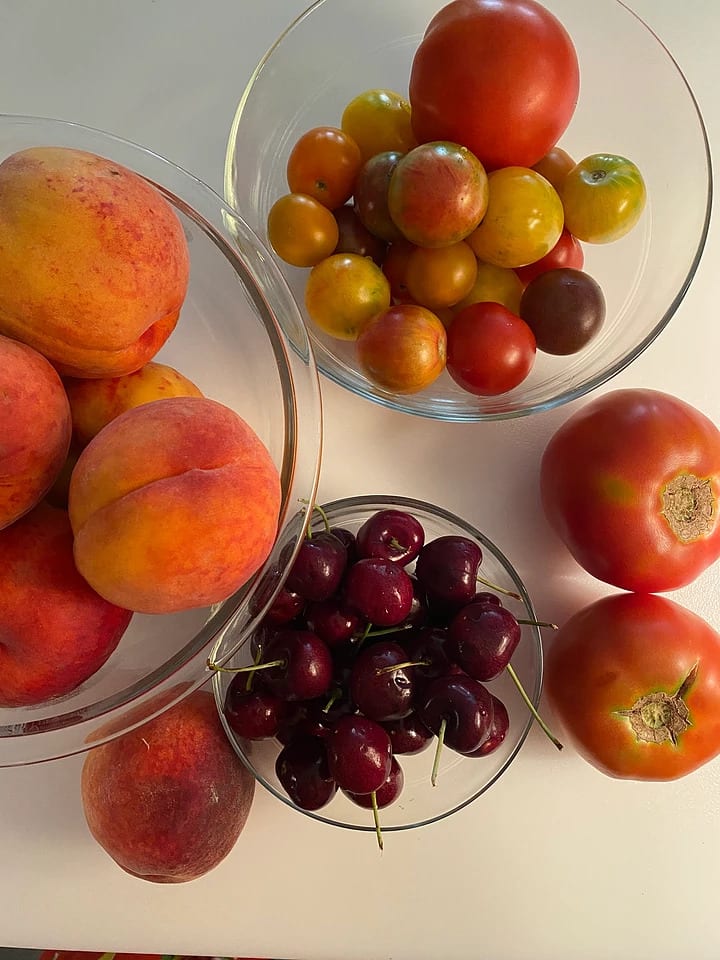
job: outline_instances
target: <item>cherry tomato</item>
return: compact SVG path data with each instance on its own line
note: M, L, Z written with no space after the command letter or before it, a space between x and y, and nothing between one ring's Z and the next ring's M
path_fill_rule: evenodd
M408 264L411 253L419 248L402 238L389 245L382 266L383 271L389 280L392 298L396 302L411 302L412 298L409 292L406 281Z
M490 301L499 303L515 314L519 314L520 301L523 290L523 286L516 272L509 268L500 267L478 260L475 283L467 295L453 307L453 314L472 303Z
M371 233L362 223L351 205L347 204L333 211L338 225L339 235L338 241L334 253L354 253L372 258L378 265L382 264L386 249L386 243Z
M445 368L447 336L444 325L432 312L421 306L413 304L399 304L388 309L374 317L362 330L357 343L358 358L361 367L370 380L382 387L395 393L406 394L417 392L434 382Z
M545 690L550 704L576 749L586 760L611 777L639 780L664 781L683 777L720 753L720 637L703 619L666 598L648 594L623 593L602 598L572 616L554 636L545 660Z
M592 243L606 243L619 239L630 231L640 218L646 204L646 188L641 172L633 162L617 155L594 154L581 161L566 175L561 188L561 197L565 212L565 223L569 231L581 240Z
M344 340L356 340L364 325L375 315L388 307L390 303L390 287L387 279L380 268L370 258L354 254L333 254L322 261L310 271L305 290L305 306L310 317L319 328L334 337Z
M411 253L408 259L405 280L410 297L417 303L431 310L452 306L469 293L477 275L477 259L468 244L463 241L440 248L428 248L416 247Z
M308 131L299 138L292 150L287 161L287 181L291 192L308 194L330 209L341 206L351 197L357 175L362 164L362 160L359 148L353 139L340 129L327 126L320 126Z
M489 174L489 195L487 211L482 221L467 239L479 259L499 266L515 268L535 262L550 252L559 240L563 227L563 206L557 193L548 181L531 169L514 166L496 170Z
M450 142L434 142L419 145L401 158L393 171L388 188L388 208L393 221L406 239L420 246L431 247L447 246L464 239L478 226L488 207L488 178L482 165L472 152L459 144Z
M568 230L564 228L555 246L543 257L533 263L517 268L515 272L523 284L527 284L537 276L549 270L567 267L582 270L584 263L584 253L580 243Z
M530 282L522 295L519 314L531 328L535 336L538 350L555 355L571 355L585 347L596 335L604 322L606 309L604 296L598 283L585 272L571 268L559 268L544 272Z
M468 306L455 315L448 329L447 369L452 378L463 388L476 395L489 396L500 394L513 389L527 377L533 365L536 353L535 337L527 324L500 304L491 302L482 302Z
M269 211L267 225L268 239L274 251L282 260L296 267L309 267L313 266L332 253L338 241L338 226L333 213L315 199L304 194L289 193L277 199Z
M363 164L356 180L354 200L354 209L361 222L374 235L387 242L391 242L400 239L402 235L398 227L393 221L388 208L388 189L392 175L403 154L395 151L387 151L375 155Z
M404 153L416 146L417 141L413 132L410 117L410 105L406 98L392 90L382 89L370 89L360 94L347 104L341 117L341 127L358 145L364 161L381 152L393 151Z
M575 165L575 160L561 147L555 146L542 158L536 163L532 165L532 169L539 173L547 179L558 192L567 174Z
M489 170L510 165L533 166L556 144L573 115L579 91L579 71L575 50L567 31L552 13L534 0L455 0L443 8L431 21L413 59L409 87L413 129L420 142L446 139L465 144Z
M542 456L540 478L542 502L548 521L576 559L592 576L623 589L648 592L671 590L690 583L720 556L720 431L704 414L680 399L655 390L636 388L611 391L593 400L570 417L551 438Z

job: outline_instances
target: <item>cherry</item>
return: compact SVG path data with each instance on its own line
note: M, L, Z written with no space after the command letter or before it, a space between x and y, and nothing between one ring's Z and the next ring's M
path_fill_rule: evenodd
M390 771L386 779L374 793L376 806L379 810L397 800L401 793L404 785L404 775L401 767L397 760L392 757ZM373 808L373 793L356 794L344 789L343 793L356 804L364 808Z
M298 593L283 586L278 593L263 617L262 623L269 627L286 625L300 616L303 612L305 601Z
M377 558L367 558L359 560L350 567L345 578L344 595L346 602L371 623L381 627L398 625L408 616L412 608L413 598L412 582L407 572L400 566L388 560Z
M358 654L351 669L349 683L351 698L363 714L373 720L384 721L399 719L409 714L412 710L415 685L413 678L414 666L406 668L408 658L405 648L391 641L376 642Z
M337 785L330 774L327 753L324 741L316 737L300 735L285 745L276 758L275 769L278 779L292 801L299 807L305 810L316 810L327 804L337 792Z
M328 756L330 772L340 788L359 794L376 792L389 775L392 757L391 742L388 734L380 724L359 714L349 714L340 718L327 739Z
M521 628L513 614L504 607L491 603L474 601L462 608L453 618L448 628L447 653L469 676L486 683L498 676L508 664L521 638Z
M419 753L427 747L433 738L433 734L420 719L417 712L413 711L408 715L400 719L384 722L383 725L390 737L393 754L412 754Z
M503 601L495 593L487 591L480 591L475 594L472 601L474 603L478 603L483 602L501 606Z
M285 628L275 632L263 647L263 663L278 662L264 671L263 684L267 689L286 700L309 700L320 696L329 690L333 677L333 665L330 651L326 644L310 631Z
M228 687L224 707L224 714L231 729L240 737L251 740L256 740L275 737L284 721L288 711L287 701L267 691L247 690L247 676L237 673Z
M439 626L431 626L409 632L407 636L402 638L402 644L407 654L407 659L418 662L416 673L421 682L425 682L447 674L452 670L453 662L446 651L447 637L447 630Z
M329 647L334 648L350 642L354 635L361 631L364 625L363 619L358 612L353 610L339 597L334 596L325 600L311 602L307 607L305 616L307 627L323 640Z
M425 589L430 607L442 617L448 616L473 600L478 582L519 599L518 595L490 583L479 576L478 571L482 561L482 551L478 544L466 537L447 534L425 544L419 554L414 573Z
M501 745L505 738L509 728L509 717L508 712L503 702L495 696L491 694L493 706L493 717L488 737L478 749L465 755L471 757L483 757L487 756L493 752Z
M432 775L433 786L436 781L441 749L445 744L460 753L470 753L476 751L489 736L492 722L492 701L490 692L477 680L461 674L439 677L430 682L418 707L419 716L428 728L438 737L438 741Z
M356 537L354 533L346 528L342 527L331 526L329 532L338 538L346 547L347 559L348 564L353 563L358 559L357 544Z
M339 586L347 564L347 550L340 539L328 531L321 531L306 537L302 542L285 583L287 589L297 593L306 600L323 600L332 596Z
M356 535L358 554L360 558L377 557L406 566L416 559L424 543L424 529L416 518L407 512L395 509L385 509L376 512L362 524Z

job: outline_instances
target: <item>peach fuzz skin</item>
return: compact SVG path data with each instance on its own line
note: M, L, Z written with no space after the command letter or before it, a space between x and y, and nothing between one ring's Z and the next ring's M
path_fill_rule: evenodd
M48 361L30 347L0 335L0 531L12 523L36 505L52 486L61 470L69 450L71 431L71 418L68 400L59 377Z
M125 375L140 367L154 356L174 329L186 293L189 274L189 255L181 223L168 201L142 177L108 159L70 148L37 147L17 152L0 163L0 332L25 342L47 357L62 375L85 377Z
M91 835L120 867L135 877L158 883L177 883L191 881L207 873L228 855L237 841L248 818L254 796L255 780L234 752L222 728L213 695L201 689L134 730L88 751L81 773L81 794L84 813Z
M265 446L241 417L225 405L206 398L180 397L154 401L129 410L108 424L81 453L70 480L68 507L75 538L75 558L78 569L96 591L110 601L139 613L166 613L208 605L225 599L246 582L266 560L276 537L281 497L280 476Z
M77 571L73 558L73 537L67 513L43 502L0 534L0 707L15 707L39 704L69 692L96 672L113 652L130 622L131 613L108 602L95 593Z
M101 429L122 413L141 404L175 396L204 396L199 388L175 369L162 363L150 361L138 370L123 377L86 379L66 378L64 384L71 410L74 443L80 447L86 446Z

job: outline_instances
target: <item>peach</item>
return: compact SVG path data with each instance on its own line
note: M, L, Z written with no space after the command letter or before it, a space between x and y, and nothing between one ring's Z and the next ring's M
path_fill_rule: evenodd
M0 707L14 707L38 704L70 692L99 669L116 647L133 614L101 598L78 573L73 560L73 536L67 513L43 501L30 512L0 533Z
M46 356L62 375L85 377L126 375L149 361L174 329L186 292L189 273L189 255L182 224L167 199L144 178L108 159L70 148L34 147L13 154L0 163L0 332L27 343Z
M0 335L0 531L36 505L52 486L63 465L70 445L71 421L69 404L59 376L47 360L30 347Z
M110 422L82 451L71 476L68 507L75 537L75 557L78 569L96 591L110 601L142 613L164 613L208 605L222 600L246 583L267 558L276 537L281 497L280 477L267 449L249 425L233 410L214 400L195 397L177 397L154 401L131 409Z
M204 396L198 387L175 369L162 363L150 361L138 370L122 377L87 379L66 378L64 383L70 405L75 443L83 448L108 423L127 410L153 400L178 396Z
M87 824L93 838L122 869L133 876L158 883L188 882L205 874L219 864L234 847L249 817L256 781L234 752L223 731L212 694L200 689L148 722L117 738L88 751L81 772L81 798Z

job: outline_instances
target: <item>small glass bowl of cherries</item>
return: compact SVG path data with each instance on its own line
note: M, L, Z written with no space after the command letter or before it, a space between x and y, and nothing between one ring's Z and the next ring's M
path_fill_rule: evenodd
M542 682L541 629L555 626L538 620L521 578L498 548L481 531L439 507L407 497L347 498L313 508L307 529L285 582L247 643L223 666L213 664L215 693L223 724L238 755L262 785L289 806L324 823L375 832L382 847L382 833L424 825L446 817L476 799L498 779L518 753L533 722L537 722L557 748L561 746L537 712Z

